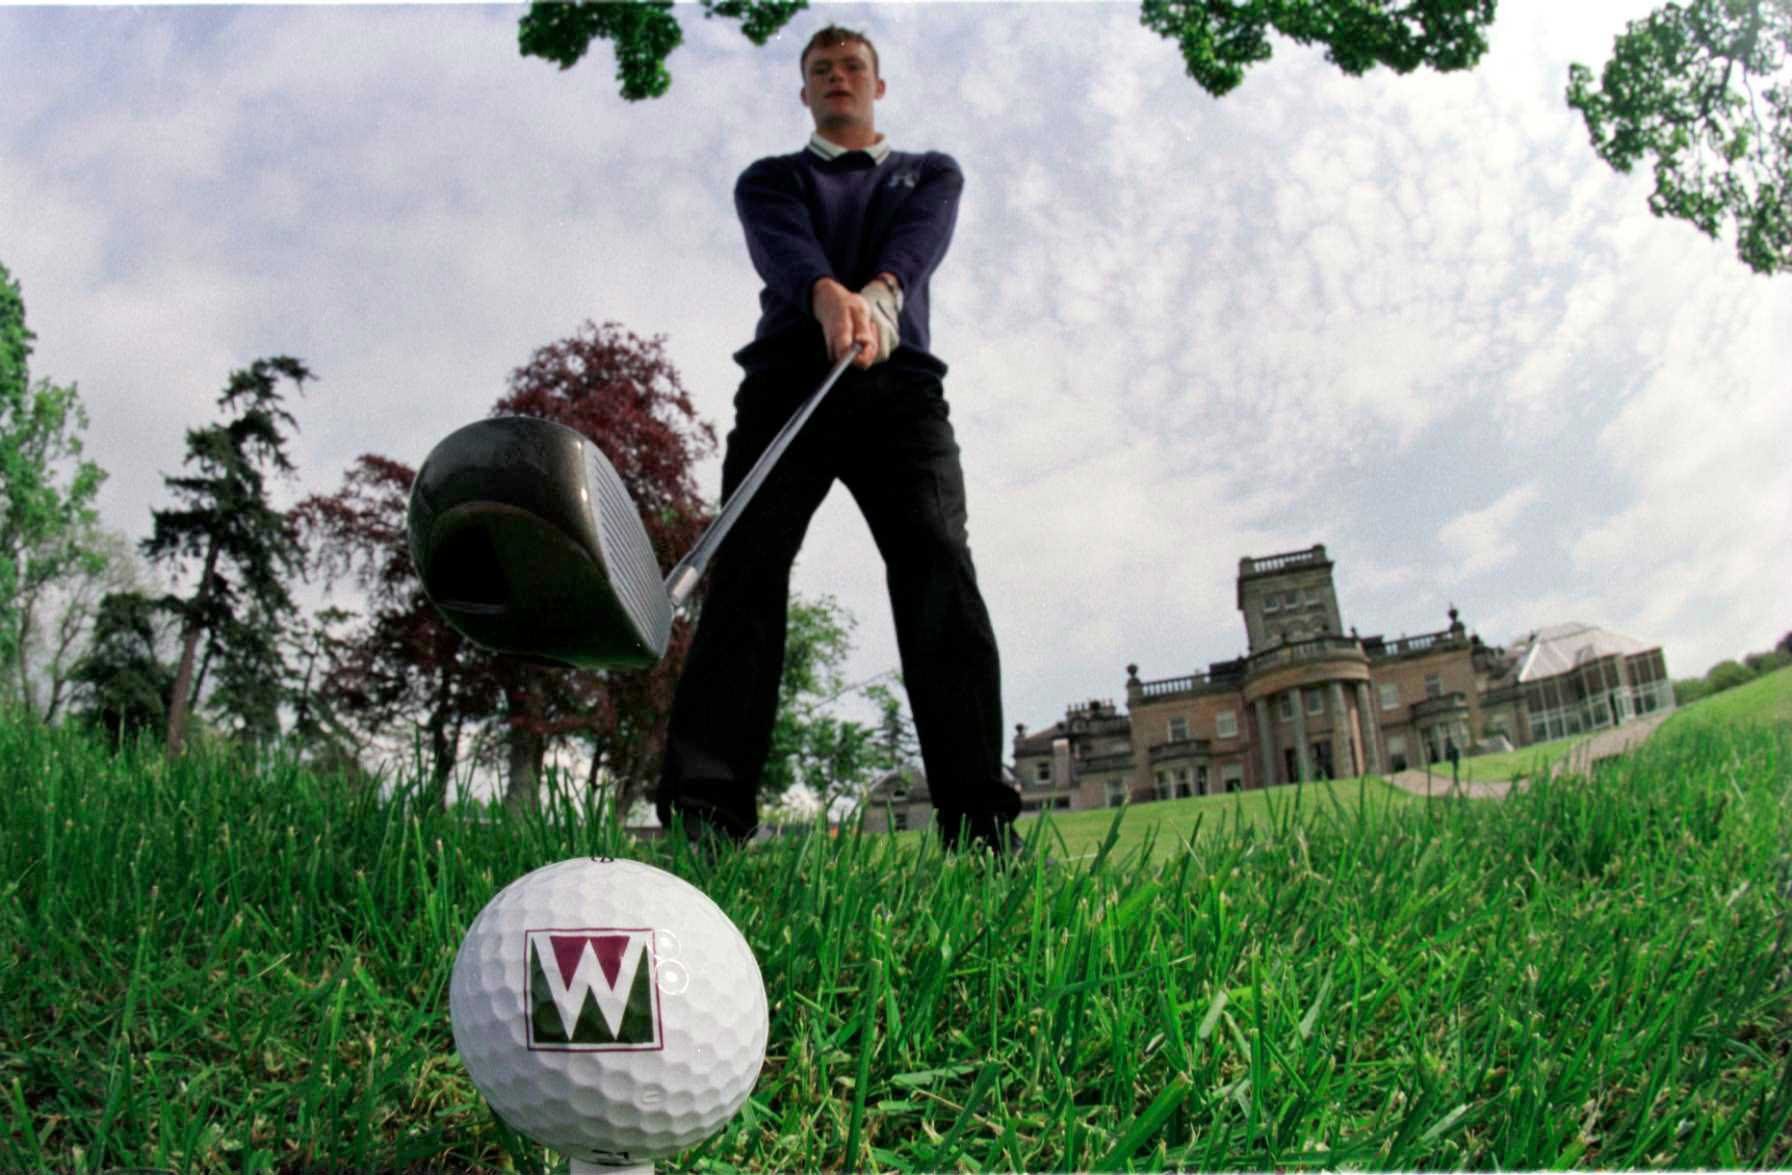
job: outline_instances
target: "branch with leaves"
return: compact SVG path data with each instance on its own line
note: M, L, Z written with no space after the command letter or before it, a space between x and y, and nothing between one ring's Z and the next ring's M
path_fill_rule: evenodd
M1792 269L1792 79L1785 68L1792 49L1792 0L1694 0L1686 5L1670 3L1643 20L1631 22L1615 41L1613 56L1597 77L1586 65L1572 65L1566 100L1584 119L1593 149L1618 172L1627 173L1647 158L1653 158L1655 186L1648 203L1654 215L1684 220L1715 240L1727 223L1734 225L1737 257L1752 270L1765 275Z

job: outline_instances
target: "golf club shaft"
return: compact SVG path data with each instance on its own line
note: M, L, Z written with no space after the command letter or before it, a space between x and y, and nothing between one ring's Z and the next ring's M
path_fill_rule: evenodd
M796 410L776 434L719 511L716 518L690 551L666 577L665 586L674 614L680 609L701 577L707 564L740 514L800 430L859 352L862 344L855 344L836 363L817 390Z

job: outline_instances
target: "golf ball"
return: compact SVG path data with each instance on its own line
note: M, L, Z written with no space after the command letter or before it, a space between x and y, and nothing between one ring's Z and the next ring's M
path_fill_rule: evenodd
M451 978L450 1004L454 1042L474 1084L510 1127L575 1160L607 1166L638 1166L674 1154L719 1130L744 1103L762 1066L768 1033L767 1001L757 961L744 937L723 911L700 890L667 872L633 861L579 857L535 870L502 889L475 918L458 951Z

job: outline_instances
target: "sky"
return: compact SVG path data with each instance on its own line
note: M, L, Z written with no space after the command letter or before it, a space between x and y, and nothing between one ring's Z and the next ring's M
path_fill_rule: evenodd
M809 134L795 56L812 31L831 20L871 34L889 87L877 123L898 149L948 151L968 177L954 244L933 282L933 336L965 461L972 548L1003 656L1005 722L1039 729L1090 699L1124 703L1128 664L1146 681L1188 674L1246 651L1233 589L1239 560L1326 544L1346 625L1392 638L1444 629L1451 605L1490 644L1575 619L1663 646L1674 677L1771 645L1792 627L1792 278L1752 275L1723 241L1647 212L1648 173L1618 176L1596 157L1563 97L1570 62L1602 66L1625 23L1652 10L1649 0L1504 0L1483 63L1471 73L1345 76L1315 51L1284 43L1223 100L1188 80L1174 45L1140 26L1136 3L825 4L802 13L765 49L689 4L666 98L622 101L606 43L568 72L516 52L518 6L0 7L0 258L20 283L36 339L32 375L77 385L88 412L87 453L110 474L98 501L106 525L140 540L180 465L185 430L211 422L228 373L266 355L297 355L318 375L295 406L297 475L282 500L334 489L357 456L376 452L415 465L454 426L484 416L535 348L605 320L663 340L704 418L726 432L739 373L729 355L752 336L759 290L731 204L733 178L756 157L798 150ZM815 520L794 577L799 596L833 596L857 621L851 681L898 667L879 557L848 494L837 488ZM696 472L712 501L720 486L719 454Z

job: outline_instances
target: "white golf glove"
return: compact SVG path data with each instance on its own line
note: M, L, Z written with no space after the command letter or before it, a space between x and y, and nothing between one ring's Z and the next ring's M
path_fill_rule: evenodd
M893 282L887 281L880 277L867 284L859 293L869 305L874 323L879 333L880 353L876 362L881 362L889 358L900 344L900 315L903 303L903 295Z

